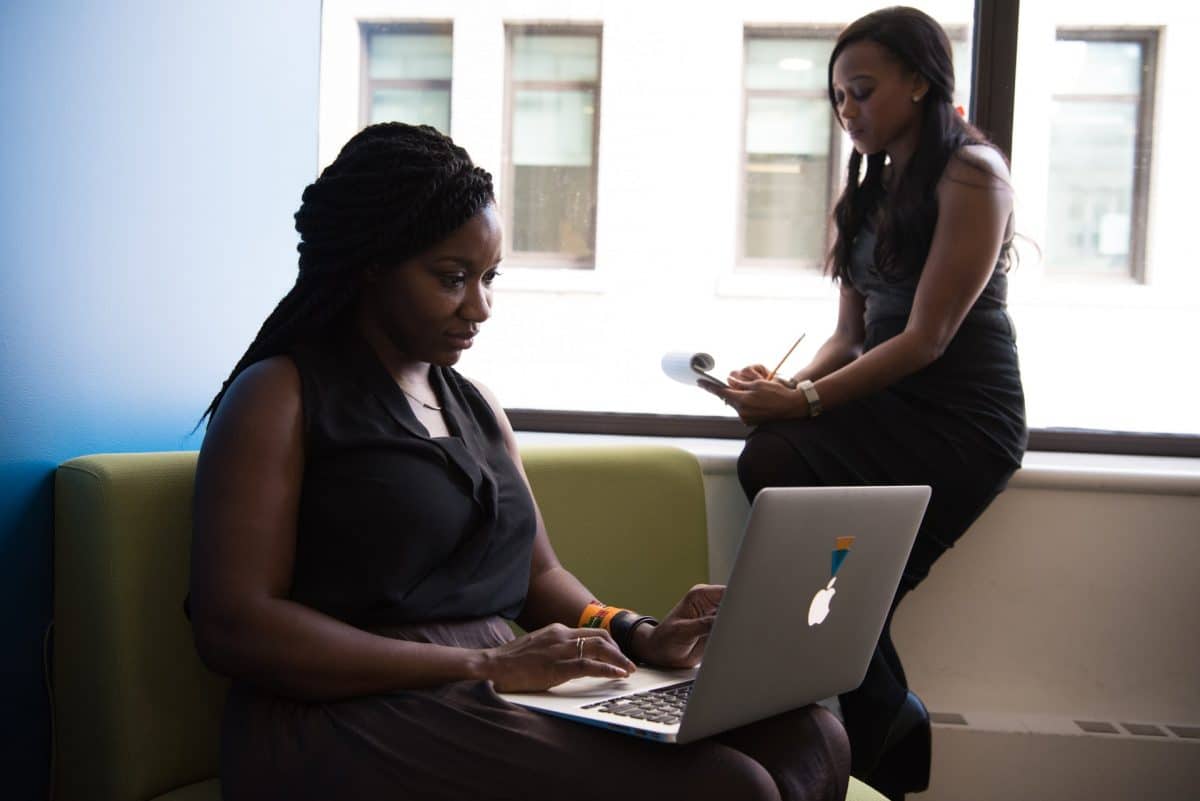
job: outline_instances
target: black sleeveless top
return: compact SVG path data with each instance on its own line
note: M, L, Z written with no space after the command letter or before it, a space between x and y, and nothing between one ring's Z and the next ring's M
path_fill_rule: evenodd
M874 227L867 225L856 236L852 245L848 269L850 283L863 297L865 302L864 321L867 328L892 317L907 320L911 312L920 275L915 273L896 278L882 275L875 267L874 258L877 236ZM1007 283L1006 263L1002 259L996 265L990 278L964 319L966 325L1003 323L1001 327L1010 328L1007 318Z
M300 502L291 598L360 628L499 615L515 619L525 600L536 521L535 508L528 489L504 445L502 432L488 403L468 381L451 368L431 367L430 378L451 435L432 438L414 415L404 394L365 341L355 332L332 342L298 347L291 354L301 378L305 431L305 468Z
M941 356L926 367L897 381L889 390L901 394L931 419L937 418L940 435L961 442L973 442L1015 467L1020 466L1027 443L1025 406L1016 341L1016 331L1007 309L1007 279L1004 262L997 263L989 280ZM864 226L853 243L848 272L850 285L864 297L864 350L869 350L904 331L910 316L920 275L911 275L897 279L881 275L874 265L874 250L877 237L873 226Z

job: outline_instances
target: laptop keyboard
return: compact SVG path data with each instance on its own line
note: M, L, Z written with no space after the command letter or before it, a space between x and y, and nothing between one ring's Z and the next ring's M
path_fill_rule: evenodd
M689 681L611 699L587 705L582 708L631 718L670 725L679 724L694 682Z

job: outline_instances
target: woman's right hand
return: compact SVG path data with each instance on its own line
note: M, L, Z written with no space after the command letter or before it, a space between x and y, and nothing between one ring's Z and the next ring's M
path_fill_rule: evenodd
M539 692L572 679L587 676L618 679L627 677L636 670L635 664L623 655L606 630L593 628L571 628L556 622L485 652L485 675L499 692Z

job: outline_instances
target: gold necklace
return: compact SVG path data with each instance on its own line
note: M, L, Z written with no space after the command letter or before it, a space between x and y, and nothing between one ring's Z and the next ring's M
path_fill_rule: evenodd
M401 384L397 381L397 385L405 395L418 403L427 410L442 412L442 407L437 405L431 404L423 400L419 397L410 392Z

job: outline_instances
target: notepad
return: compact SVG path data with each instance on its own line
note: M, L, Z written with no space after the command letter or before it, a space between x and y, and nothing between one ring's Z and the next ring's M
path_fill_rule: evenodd
M667 376L679 382L691 385L695 385L698 381L722 388L728 388L727 382L713 374L716 363L713 357L709 353L699 352L692 353L680 351L673 351L665 354L662 358L662 369Z

